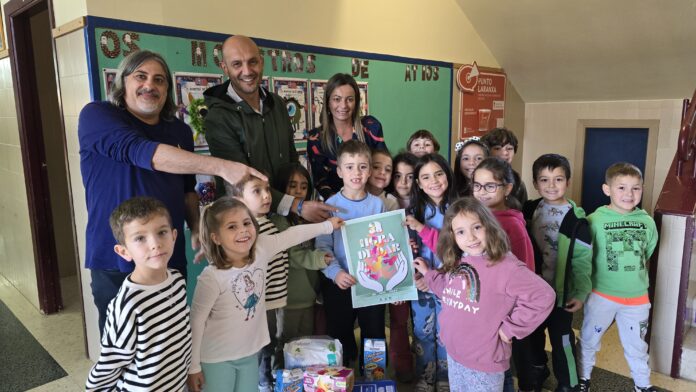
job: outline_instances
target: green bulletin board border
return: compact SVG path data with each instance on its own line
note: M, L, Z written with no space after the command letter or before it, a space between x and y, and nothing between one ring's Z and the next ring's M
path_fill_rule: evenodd
M217 33L204 31L106 18L93 16L86 16L85 36L91 99L96 100L101 99L100 67L98 57L99 46L96 35L96 29L111 29L133 31L149 34L196 40L222 42L232 34ZM308 45L279 41L253 38L259 47L268 47L276 49L333 56L347 57L407 64L417 64L423 66L435 66L440 68L440 72L444 74L449 73L448 77L451 82L454 76L454 64L446 62L373 53ZM441 141L442 148L440 153L447 151L446 158L451 159L452 113L453 84L449 82L447 140Z

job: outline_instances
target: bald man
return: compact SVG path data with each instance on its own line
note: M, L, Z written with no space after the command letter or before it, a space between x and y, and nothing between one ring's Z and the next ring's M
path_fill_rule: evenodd
M208 110L205 120L206 135L211 155L243 163L268 174L272 178L279 168L292 162L298 162L298 156L294 146L293 131L284 100L276 94L270 92L260 86L263 74L264 58L254 41L244 36L232 36L223 43L223 59L221 66L229 80L221 85L215 86L205 91L204 95ZM333 209L320 202L308 201L303 202L285 193L285 189L272 189L272 210L281 215L287 215L291 210L309 221L319 222L328 218ZM218 178L218 189L223 191L224 187Z

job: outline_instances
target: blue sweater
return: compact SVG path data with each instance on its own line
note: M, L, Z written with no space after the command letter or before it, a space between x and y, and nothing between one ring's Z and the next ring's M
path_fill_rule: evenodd
M444 219L444 215L440 212L439 208L435 207L431 204L427 204L424 215L425 219L424 224L439 231L442 229ZM427 246L421 242L420 237L417 240L419 247L419 256L426 260L429 268L434 269L441 267L442 263L435 253Z
M362 200L351 200L344 197L341 190L326 201L326 204L339 208L338 212L332 214L347 221L353 219L364 217L385 212L385 208L382 201L379 197L369 194ZM326 235L322 235L316 238L315 244L315 248L334 255L334 259L323 271L324 275L333 281L340 270L349 271L341 231L336 229L332 234Z
M79 117L78 133L80 148L80 167L85 190L88 218L86 233L86 268L103 270L110 269L131 272L134 266L117 255L113 249L116 242L109 225L109 217L113 209L125 200L137 196L149 196L159 199L165 204L171 215L174 228L179 232L169 266L181 270L185 269L186 261L183 228L185 213L184 193L194 192L195 176L164 173L152 169L152 159L158 144L163 143L193 152L193 138L190 128L178 118L170 121L161 120L157 125L149 125L139 120L124 109L118 108L108 102L93 102L83 108Z

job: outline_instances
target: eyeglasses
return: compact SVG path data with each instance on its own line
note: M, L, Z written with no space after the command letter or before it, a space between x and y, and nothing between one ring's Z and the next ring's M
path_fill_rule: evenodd
M496 192L498 187L504 186L507 184L497 183L490 183L482 184L475 182L473 184L473 189L476 193L482 189L483 189L488 193L492 193Z

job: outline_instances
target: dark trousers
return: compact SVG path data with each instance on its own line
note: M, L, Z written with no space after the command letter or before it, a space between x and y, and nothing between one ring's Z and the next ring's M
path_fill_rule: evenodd
M124 281L129 274L116 270L102 270L90 269L91 277L91 288L95 306L97 307L99 319L99 328L100 336L102 336L106 320L106 316L108 305L117 294Z
M378 305L354 309L352 305L351 289L343 290L327 279L322 279L322 289L327 321L328 335L339 340L343 347L343 366L350 366L349 362L358 356L358 347L355 340L354 331L354 325L356 317L361 331L361 342L365 339L385 339L385 305ZM363 365L362 345L361 343L359 359L361 370Z
M572 387L576 385L578 380L576 366L576 346L575 337L572 327L573 314L562 308L555 307L547 318L529 337L522 340L515 363L517 370L520 388L532 389L537 381L534 377L539 375L539 367L546 367L547 357L545 350L546 330L548 330L549 338L552 348L552 359L554 375L558 381L558 387ZM536 366L536 370L532 367Z

